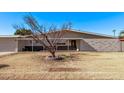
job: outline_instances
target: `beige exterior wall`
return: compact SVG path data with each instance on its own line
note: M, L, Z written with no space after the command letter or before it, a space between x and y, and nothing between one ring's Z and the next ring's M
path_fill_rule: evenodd
M124 52L124 41L121 41L121 45L120 43L121 47L121 51Z
M81 49L79 50L85 50L92 51L90 50L95 51L121 51L121 48L119 39L83 39L82 42L81 47L80 45Z
M18 50L18 40L17 42L16 38L0 38L0 52L17 52Z
M80 51L96 51L93 47L83 40L80 40Z

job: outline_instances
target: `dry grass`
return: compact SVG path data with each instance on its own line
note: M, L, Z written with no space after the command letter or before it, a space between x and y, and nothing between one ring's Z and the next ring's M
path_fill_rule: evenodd
M1 57L0 58L0 79L42 79L49 80L47 79L54 80L54 79L61 80L71 80L93 79L124 79L124 53L120 52L59 52L56 54L60 55L60 54L65 57L65 60L62 62L46 62L44 59L47 54L48 56L48 53L46 52L41 52L43 53L37 52L32 53L30 52L26 52L24 53L18 53L18 54Z

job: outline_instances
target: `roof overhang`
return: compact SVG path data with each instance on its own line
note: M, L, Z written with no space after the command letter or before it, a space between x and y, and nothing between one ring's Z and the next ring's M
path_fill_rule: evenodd
M102 34L101 34L90 32L85 31L75 30L71 29L73 30L65 30L69 32L69 31L72 32L84 34L93 35L107 38L118 38L113 36ZM0 35L0 38L27 38L31 36L31 35L22 36L18 35ZM76 39L76 38L75 37L75 39Z
M75 32L83 34L86 34L98 36L109 38L118 38L110 35L102 34L91 32L86 31L74 30L70 30L71 32Z
M0 35L0 38L21 38L26 36L14 35Z

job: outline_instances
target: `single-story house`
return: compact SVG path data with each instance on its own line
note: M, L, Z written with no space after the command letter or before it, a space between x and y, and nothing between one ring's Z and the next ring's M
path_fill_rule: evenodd
M57 44L57 45L56 49L59 50L76 50L78 49L80 51L124 51L124 45L123 40L121 40L117 38L112 36L99 34L88 32L83 31L79 31L71 30L72 31L67 31L65 35L64 33L63 41ZM0 36L0 52L12 52L29 51L42 51L46 49L40 44L34 41L31 37L27 36L12 36L8 35L10 36Z

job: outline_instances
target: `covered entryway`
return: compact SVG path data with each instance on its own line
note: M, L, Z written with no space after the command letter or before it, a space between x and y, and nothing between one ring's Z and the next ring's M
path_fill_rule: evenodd
M70 43L69 50L76 50L77 49L77 45L76 42L77 44L76 40L70 40L69 43Z
M62 45L57 45L56 49L59 50L78 50L76 49L80 50L80 39L65 39L65 43L60 44Z
M76 49L80 50L80 42L81 40L77 38L78 39L69 39L68 42L67 47L68 45L68 50L78 50Z
M41 44L37 44L34 40L29 39L25 40L27 39L23 40L25 39L20 40L22 39L18 40L19 44L18 42L18 51L42 51L43 50L43 46Z
M26 38L18 40L18 50L21 51L41 51L46 50L45 47L44 47L40 44L35 42L34 40L30 39L24 39ZM56 50L78 50L76 49L80 50L80 39L66 39L62 40L62 42L56 44L58 45L54 47L56 47Z

